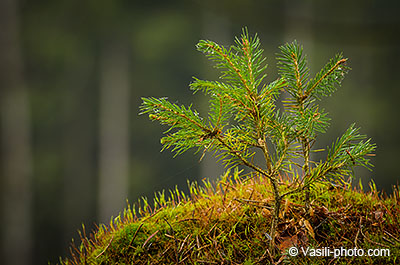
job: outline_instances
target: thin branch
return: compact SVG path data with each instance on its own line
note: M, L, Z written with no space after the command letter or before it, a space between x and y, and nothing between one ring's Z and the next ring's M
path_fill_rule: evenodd
M195 125L207 133L209 133L212 131L206 127L203 126L197 122L191 119L185 115L173 110L166 107L161 104L154 104L155 106L164 110L170 112L183 118Z
M292 190L290 190L280 195L281 198L283 198L291 194L296 193L301 191L306 187L302 185L300 186L299 186L296 188Z
M291 56L293 60L294 66L295 64L295 69L296 81L297 87L299 91L301 90L302 86L301 80L299 67L298 64L298 59L295 53L293 53L292 51Z
M308 97L315 87L316 87L328 76L337 68L342 64L343 64L348 60L347 58L339 60L327 73L326 73L309 89L306 91L305 96Z
M247 83L247 82L243 77L240 71L225 53L222 52L221 48L215 46L211 44L207 44L207 46L216 52L225 59L232 68L236 73L241 81L244 85L249 94L251 95L253 94L250 88Z
M250 80L253 84L254 82L254 78L252 68L252 60L250 52L250 47L248 39L242 38L242 43L244 47L243 48L245 54L247 58L247 63L249 74Z
M251 163L246 159L237 151L235 150L225 142L223 138L219 135L218 134L217 138L220 143L228 149L230 153L236 156L242 163L250 168L272 180L273 178L274 177L270 174L269 174L262 169Z

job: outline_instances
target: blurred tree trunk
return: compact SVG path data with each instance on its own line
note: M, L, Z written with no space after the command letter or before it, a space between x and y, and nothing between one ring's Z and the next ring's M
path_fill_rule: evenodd
M12 0L1 0L0 5L0 80L1 144L1 160L2 164L1 195L2 210L1 223L1 232L2 264L31 264L32 256L32 193L31 178L32 172L31 165L30 120L29 115L28 92L23 79L23 64L22 60L19 34L19 26L18 1Z
M98 202L99 218L100 222L108 222L113 215L115 217L126 205L126 201L128 194L129 156L129 81L129 52L128 47L124 46L122 42L114 41L105 44L102 50L100 61L100 146L99 169L99 198Z
M97 124L96 120L97 114L93 105L96 92L91 88L88 76L91 76L91 72L93 68L92 62L83 61L79 66L68 70L69 80L66 84L63 93L65 127L63 139L64 163L65 163L63 189L64 194L63 205L63 222L64 246L68 245L72 238L76 238L77 232L83 222L86 227L86 231L91 231L91 226L94 222L95 218L96 182L96 174L97 170L94 156L95 152L96 140L93 136L97 131Z

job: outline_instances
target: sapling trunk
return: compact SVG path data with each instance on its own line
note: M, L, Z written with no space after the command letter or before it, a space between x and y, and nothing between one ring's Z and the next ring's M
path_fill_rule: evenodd
M304 205L306 214L308 214L310 211L311 204L310 201L310 190L309 186L305 186L304 189Z
M264 155L268 172L268 177L271 183L272 188L274 197L274 209L271 222L270 236L271 238L269 247L270 253L275 253L275 237L279 220L280 208L282 197L279 191L279 186L277 176L277 174L274 174L274 166L281 166L278 164L273 165L271 162L270 154L266 143L264 139L259 138L258 141L259 146L262 150Z
M274 209L272 218L270 234L271 238L269 248L271 254L275 254L275 241L278 223L279 223L279 218L281 202L282 198L279 191L278 182L277 178L274 176L270 179L273 190L274 198Z
M306 138L301 138L303 153L304 160L303 171L303 179L307 179L308 178L310 173L309 170L310 170L309 166L310 156L310 144L308 139ZM305 185L304 190L304 205L306 214L308 214L310 210L310 189L308 185ZM303 185L306 184L303 181Z

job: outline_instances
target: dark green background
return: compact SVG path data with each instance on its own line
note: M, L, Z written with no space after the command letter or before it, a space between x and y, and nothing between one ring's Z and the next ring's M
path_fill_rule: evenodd
M98 200L100 103L101 69L101 61L117 48L128 59L129 101L129 161L128 198L132 204L141 196L152 197L155 191L172 188L176 185L181 189L186 190L186 179L200 180L204 177L218 177L221 171L219 167L212 175L204 167L211 167L212 161L206 160L204 164L198 162L200 155L193 156L192 151L174 160L169 150L160 154L161 145L159 140L165 128L149 121L147 117L138 115L141 97L155 97L168 96L172 101L187 104L193 101L196 108L205 113L206 99L197 95L193 97L188 88L193 76L205 79L218 78L217 73L203 55L196 51L195 46L199 39L210 39L226 45L232 44L234 36L240 35L242 26L247 26L251 34L258 32L269 64L268 81L276 78L276 55L279 45L296 39L303 44L313 75L337 52L343 52L349 59L349 66L353 69L345 79L341 88L330 98L321 103L333 119L329 133L319 138L321 147L326 146L354 121L377 145L374 172L356 171L366 187L369 178L373 176L378 188L389 192L400 176L397 170L400 126L398 121L400 70L399 34L400 30L400 1L275 1L269 0L227 1L196 0L176 1L98 1L94 0L72 1L20 0L17 6L18 30L24 82L28 92L32 172L30 180L31 202L31 217L24 221L31 224L32 236L26 254L31 264L44 264L48 261L56 262L59 256L66 256L71 237L77 238L77 232L83 222L89 231L100 221ZM2 242L3 249L0 264L4 260L7 242ZM0 180L0 189L6 189L5 181ZM2 206L12 202L3 197ZM2 215L6 215L6 207L2 207ZM7 94L7 87L1 87L2 91ZM5 153L1 154L3 168ZM2 226L5 230L9 224L4 222ZM0 53L7 52L0 45Z

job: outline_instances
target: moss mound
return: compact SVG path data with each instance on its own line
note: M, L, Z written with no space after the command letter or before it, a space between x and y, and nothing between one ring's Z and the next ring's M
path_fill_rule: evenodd
M189 184L190 192L189 196L178 190L170 191L168 199L164 192L157 194L152 208L146 199L142 199L135 208L129 207L107 226L103 225L87 237L83 228L80 246L72 245L70 258L61 260L61 264L285 264L398 264L400 260L400 194L397 186L391 196L379 195L374 186L370 185L372 192L362 192L362 188L352 189L321 184L314 187L311 194L312 206L310 214L306 215L302 203L303 197L293 195L285 200L278 227L276 253L270 253L268 249L273 199L268 181L258 176L253 176L245 180L241 179L237 171L232 177L228 173L215 183L204 181L202 187L196 183ZM285 189L289 182L282 179L281 188ZM298 256L290 256L295 246L298 251ZM375 249L375 252L368 253L368 249ZM359 257L360 253L366 256Z

